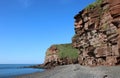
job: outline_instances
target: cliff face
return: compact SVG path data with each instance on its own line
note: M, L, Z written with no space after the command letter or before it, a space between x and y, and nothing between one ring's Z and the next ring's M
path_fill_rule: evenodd
M79 50L79 57L78 59L80 64L83 65L97 66L100 65L116 65L120 64L120 0L96 0L98 1L90 5L86 8L80 12L74 17L75 19L75 34L73 38L72 39L72 45Z
M72 46L71 42L70 44L63 44L55 45L49 46L51 47L47 49L46 54L44 65L46 68L50 68L55 66L62 65L73 64L78 63L78 58L77 60L78 56L78 50L72 47Z

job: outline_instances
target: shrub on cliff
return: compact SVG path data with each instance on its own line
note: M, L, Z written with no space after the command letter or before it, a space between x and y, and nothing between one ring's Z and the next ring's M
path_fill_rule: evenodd
M93 9L97 6L100 6L103 1L104 0L96 0L95 2L91 4L86 7L87 10Z

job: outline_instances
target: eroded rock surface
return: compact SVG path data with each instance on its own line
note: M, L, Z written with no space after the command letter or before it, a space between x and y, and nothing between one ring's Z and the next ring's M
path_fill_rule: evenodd
M79 49L79 57L78 59L80 64L83 65L95 66L104 65L119 65L120 63L120 0L105 0L103 1L101 0L102 2L98 4L94 7L89 7L83 10L73 18L75 18L75 35L72 40L72 44L75 48Z
M78 50L72 47L72 46L71 42L70 44L63 44L55 45L49 46L51 47L47 49L46 54L44 65L44 68L49 68L54 67L59 65L63 65L74 64L78 63L78 58L77 60L78 56L77 50L78 52Z

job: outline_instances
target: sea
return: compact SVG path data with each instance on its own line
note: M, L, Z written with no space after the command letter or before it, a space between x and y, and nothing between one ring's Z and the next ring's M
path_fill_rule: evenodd
M44 71L44 69L32 68L23 68L27 66L32 66L36 64L0 64L0 78L11 78L15 76L27 74L35 73L36 72L40 72Z

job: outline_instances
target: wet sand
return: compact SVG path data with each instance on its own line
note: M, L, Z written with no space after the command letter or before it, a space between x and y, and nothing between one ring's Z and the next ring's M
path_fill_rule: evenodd
M58 66L52 69L46 70L43 72L39 72L25 75L13 77L16 78L120 78L120 66L107 66L109 67L105 66L93 67L81 66L77 64L76 65L72 65Z

